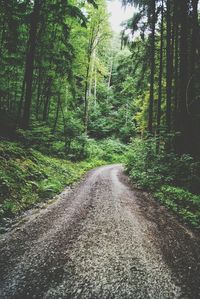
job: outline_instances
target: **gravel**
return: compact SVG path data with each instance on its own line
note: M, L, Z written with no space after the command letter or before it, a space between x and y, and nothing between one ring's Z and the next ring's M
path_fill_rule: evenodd
M179 222L171 213L145 193L131 187L121 165L110 165L101 167L89 172L81 182L66 190L58 196L55 202L35 215L31 215L27 222L15 227L12 231L2 235L0 241L0 267L1 271L0 298L38 298L85 298L89 299L116 298L200 298L200 239L198 234Z

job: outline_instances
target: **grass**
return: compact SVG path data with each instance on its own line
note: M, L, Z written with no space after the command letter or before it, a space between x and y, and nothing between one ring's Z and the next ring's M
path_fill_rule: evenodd
M77 163L73 163L64 159L55 158L45 155L38 151L30 148L23 147L22 144L8 141L1 141L0 144L0 220L4 217L12 217L20 212L29 208L37 203L53 197L56 194L60 192L67 186L80 179L80 178L87 170L108 163L100 159L94 158Z

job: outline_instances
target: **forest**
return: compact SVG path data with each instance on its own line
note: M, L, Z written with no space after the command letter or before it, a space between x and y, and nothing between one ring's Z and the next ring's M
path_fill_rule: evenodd
M2 223L29 208L52 197L77 180L88 170L104 164L123 163L131 181L140 188L149 192L159 201L170 209L189 225L200 228L200 20L198 0L122 0L122 6L128 8L135 6L134 15L122 24L121 34L112 31L106 0L0 0L0 171L0 218Z

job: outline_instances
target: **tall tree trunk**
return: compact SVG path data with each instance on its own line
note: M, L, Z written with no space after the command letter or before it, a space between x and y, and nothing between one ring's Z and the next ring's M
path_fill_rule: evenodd
M39 119L39 115L40 101L42 86L42 74L41 67L39 67L38 78L38 83L37 92L36 105L36 109L35 111L37 121Z
M180 47L179 54L180 52L180 57L179 86L178 104L177 113L177 131L181 133L177 138L176 147L176 151L180 154L186 153L190 153L191 146L190 143L191 142L190 137L191 131L188 112L187 110L186 95L188 80L188 0L182 0L179 2L180 16Z
M166 101L166 124L167 132L169 133L171 130L171 102L172 90L173 64L173 58L172 33L172 21L171 23L172 16L171 18L172 5L171 0L167 0L167 37L166 56L166 92L167 96Z
M151 0L150 9L150 22L151 26L150 31L151 29L150 40L150 49L151 53L150 58L151 67L150 74L150 92L148 118L148 130L149 134L152 134L153 132L153 116L154 96L154 85L155 65L155 27L156 19L155 4L155 0Z
M198 15L198 0L192 0L192 10L193 8L192 15L192 30L191 45L191 49L190 54L191 52L190 59L190 72L191 76L194 75L195 69L196 64L198 56L197 57L198 45L200 43L199 38L199 32Z
M158 95L157 112L157 130L156 135L159 136L160 134L161 113L162 93L162 88L163 70L163 46L164 42L163 38L164 32L164 0L162 0L161 11L161 25L160 42L160 53L159 70L159 86ZM157 153L159 150L159 140L157 143Z
M32 98L32 89L33 79L34 63L36 47L37 31L39 20L40 8L41 4L41 0L35 0L34 3L33 11L31 17L30 28L29 35L28 48L26 56L25 75L25 91L24 106L21 124L22 128L27 129L29 125L30 118L30 114Z
M18 85L18 81L13 79L14 83L14 91L13 98L10 109L11 109L11 113L16 112L15 109L17 103L17 99ZM18 78L18 73L17 70L14 74L15 78Z
M42 120L45 121L47 121L48 117L49 106L51 95L51 90L52 78L48 78L47 85L46 97L45 97L44 101L43 116Z
M89 111L89 92L90 84L89 80L91 69L91 64L93 56L94 53L99 41L98 34L98 30L95 34L95 27L93 26L91 30L91 34L88 45L87 58L87 62L86 77L85 82L84 101L84 130L86 135L88 133L88 129Z
M23 102L25 89L25 78L24 76L22 85L21 89L21 93L19 105L18 110L16 123L19 124L20 124L21 119L22 115Z
M96 108L97 98L97 71L95 67L94 78L94 105Z
M90 79L89 80L88 95L89 99L91 98L92 94L93 77L93 76L95 65L96 54L96 50L95 48L91 56L91 70L89 75Z
M200 42L199 40L200 36L199 34L198 11L198 0L192 0L192 11L191 34L191 40L190 59L189 63L190 69L190 81L189 79L190 84L188 84L187 97L187 102L188 112L190 116L190 118L192 129L191 135L193 147L193 152L190 153L194 155L199 157L200 153L200 143L199 139L200 131L200 120L198 116L195 114L199 114L198 109L197 107L196 109L196 103L200 100L196 100L199 95L199 91L197 87L198 84L199 86L199 77L197 74L197 66L199 66L200 61L199 57L198 52L200 49L199 44L200 46Z
M110 88L111 84L112 77L113 63L114 58L112 56L111 59L110 70L109 74L108 83L108 88Z
M175 34L174 41L174 114L173 112L174 118L173 116L174 122L173 127L175 130L176 126L176 117L177 111L178 99L179 81L178 83L179 75L179 26L178 21L177 0L174 0L174 36Z
M84 93L84 128L85 134L87 134L88 128L88 123L89 111L89 107L88 90L88 82L90 66L90 57L89 59L86 72L85 90Z
M60 107L61 99L60 94L58 94L57 99L57 104L56 113L55 117L54 124L52 132L54 135L56 130L58 120Z
M2 24L1 36L0 41L0 64L2 64L3 56L2 54L4 46L5 31L6 30L5 28L5 24L4 19L3 17Z

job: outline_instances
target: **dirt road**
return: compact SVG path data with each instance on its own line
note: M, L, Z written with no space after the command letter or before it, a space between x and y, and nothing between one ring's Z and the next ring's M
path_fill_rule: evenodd
M1 273L0 292L0 298L17 298L21 299L30 298L85 298L89 299L120 298L154 298L200 298L200 245L199 236L180 223L173 215L143 192L133 189L129 186L127 177L122 173L122 165L110 165L101 167L89 172L82 181L69 191L64 191L56 202L38 214L31 217L27 222L1 237L0 244L0 269Z

